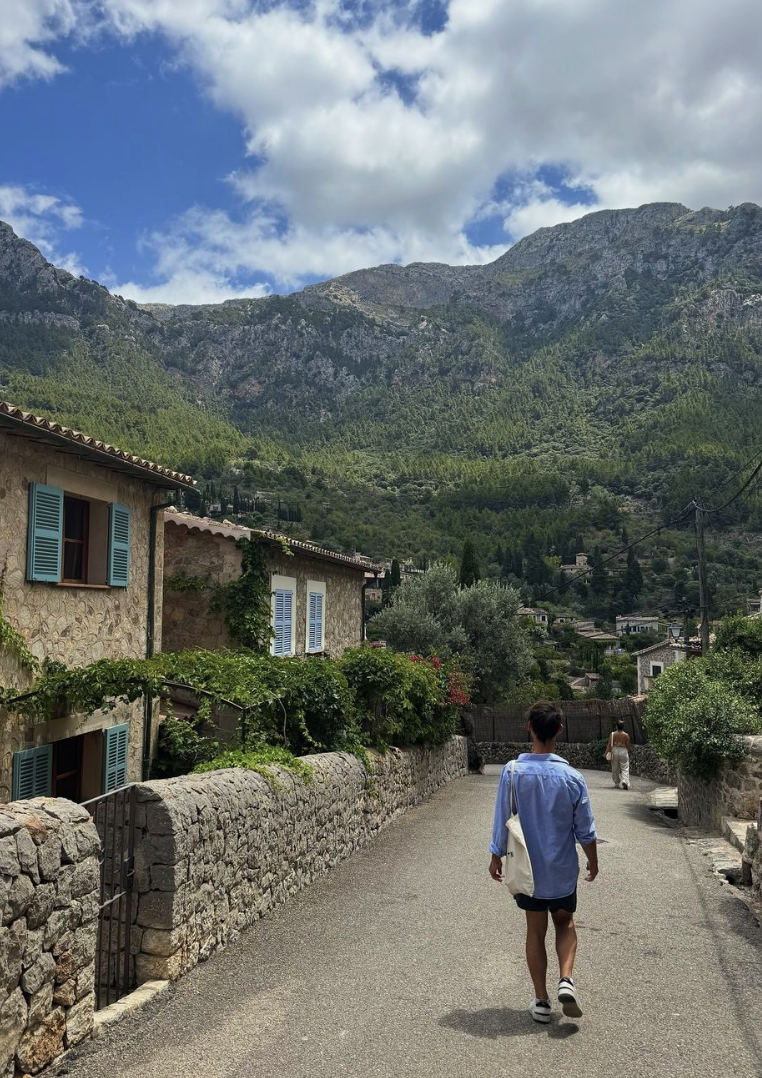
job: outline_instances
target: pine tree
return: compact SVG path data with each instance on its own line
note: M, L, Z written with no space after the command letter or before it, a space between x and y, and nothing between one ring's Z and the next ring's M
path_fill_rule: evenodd
M464 545L460 569L459 582L462 588L473 586L481 577L479 564L474 545L471 539L467 539Z
M237 514L241 512L241 501L237 485L234 485L232 504L234 514Z

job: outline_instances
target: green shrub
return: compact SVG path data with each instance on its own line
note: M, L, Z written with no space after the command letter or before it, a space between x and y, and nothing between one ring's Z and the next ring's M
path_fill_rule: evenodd
M738 735L760 732L760 723L757 710L744 694L713 671L711 659L696 659L672 665L659 677L649 698L645 721L649 742L657 753L669 760L688 776L709 780L716 776L725 764L735 764L744 756L744 747Z
M381 749L393 743L398 745L422 743L442 744L454 733L457 725L457 707L448 702L446 677L431 662L388 650L365 647L347 650L339 664L355 696L364 741Z
M716 634L715 648L720 651L738 649L747 656L753 658L762 658L762 619L750 619L740 614L724 618L717 629Z
M312 785L314 778L313 772L309 765L286 750L275 746L264 746L254 751L243 751L239 749L228 749L193 768L193 773L204 773L227 768L239 768L256 772L262 774L270 784L278 789L281 785L272 769L277 766L298 776L306 785Z
M604 756L608 742L608 738L594 739L589 743L588 748L593 764L597 766L603 762Z
M219 751L220 745L216 739L203 736L198 731L199 719L178 719L169 713L159 725L157 754L151 769L151 778L164 778L173 777L189 773L201 763L213 758Z

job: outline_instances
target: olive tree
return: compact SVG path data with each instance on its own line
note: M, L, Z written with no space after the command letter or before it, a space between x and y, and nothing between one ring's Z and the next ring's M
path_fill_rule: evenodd
M476 694L482 701L494 701L525 681L533 661L531 634L517 612L521 600L514 588L495 582L482 580L465 589L460 587L457 573L450 566L438 563L396 590L390 606L372 619L375 635L382 636L394 650L427 654L435 653L444 659L457 654L467 670L474 676Z

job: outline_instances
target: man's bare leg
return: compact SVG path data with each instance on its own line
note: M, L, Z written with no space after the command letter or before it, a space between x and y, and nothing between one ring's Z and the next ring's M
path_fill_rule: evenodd
M547 911L525 911L527 924L526 953L527 963L537 999L546 1001L549 997L547 990L547 957L545 943L548 921Z
M555 943L559 964L559 977L573 978L573 968L577 947L577 936L572 913L562 910L552 912L556 935Z

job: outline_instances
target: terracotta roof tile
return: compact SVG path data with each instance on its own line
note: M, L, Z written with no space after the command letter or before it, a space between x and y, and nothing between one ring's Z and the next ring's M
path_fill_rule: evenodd
M18 433L32 437L37 433L81 447L87 456L96 456L103 455L132 469L148 473L157 479L161 478L169 481L167 485L193 487L195 482L191 476L168 469L75 430L21 409L8 402L0 401L0 419L6 417L18 425Z

